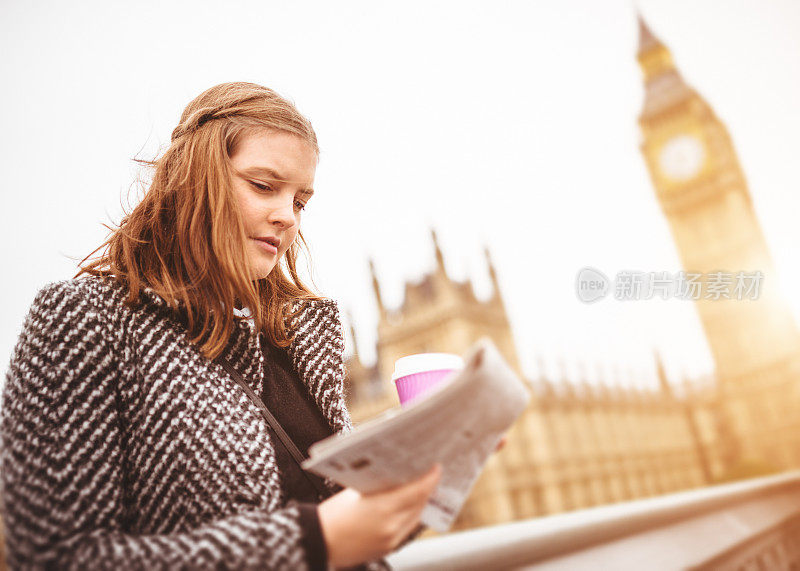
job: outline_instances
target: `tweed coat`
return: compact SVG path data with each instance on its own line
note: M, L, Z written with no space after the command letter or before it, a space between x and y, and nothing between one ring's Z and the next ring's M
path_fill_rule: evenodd
M266 422L242 390L220 365L205 358L190 341L164 300L145 288L139 305L131 309L123 303L128 290L111 279L90 277L49 284L37 294L13 353L3 392L3 408L0 426L4 517L9 567L13 568L128 569L307 569L297 503L282 497L273 441ZM352 429L343 393L343 334L337 306L332 300L303 301L301 314L289 327L295 338L288 350L292 363L335 433ZM239 319L224 354L259 395L263 388L263 354L251 322ZM385 559L368 563L370 569L389 569ZM326 481L330 494L342 488Z

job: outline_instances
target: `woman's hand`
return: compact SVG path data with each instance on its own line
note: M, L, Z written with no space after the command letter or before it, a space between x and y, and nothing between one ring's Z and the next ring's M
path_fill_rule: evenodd
M397 548L416 528L422 511L429 497L435 489L441 475L441 467L437 464L419 479L387 491L364 495L349 487L324 501L318 507L319 518L328 553L328 563L336 567L347 567L382 557Z

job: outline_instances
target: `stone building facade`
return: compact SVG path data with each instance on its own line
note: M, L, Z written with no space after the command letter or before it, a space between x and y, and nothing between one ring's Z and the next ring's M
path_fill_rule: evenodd
M612 380L600 386L544 377L527 380L534 398L509 433L506 447L488 461L453 529L465 529L674 491L709 483L713 470L720 471L719 460L708 452L716 447L714 393L710 384L686 383L677 393L668 382L659 360L660 391L646 392L620 387ZM381 310L376 364L368 368L360 361L358 347L347 361L349 405L355 423L362 422L391 407L399 406L397 395L390 381L394 360L404 355L421 352L445 352L461 354L480 337L489 336L513 368L521 374L511 331L499 289L498 278L487 250L486 259L494 289L487 301L477 299L469 282L456 282L446 275L443 257L434 233L435 270L414 284L406 284L404 301L395 311L384 307L373 266L376 299Z

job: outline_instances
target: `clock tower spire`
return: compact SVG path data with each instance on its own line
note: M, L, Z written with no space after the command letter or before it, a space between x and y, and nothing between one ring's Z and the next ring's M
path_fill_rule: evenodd
M743 397L749 391L759 391L762 385L779 382L767 378L798 353L798 333L788 308L780 295L772 260L752 203L748 187L728 131L706 101L684 81L674 64L670 52L638 14L639 42L637 57L644 79L644 101L638 121L642 133L641 148L660 205L666 217L684 270L702 274L702 295L695 303L711 351L721 388L730 402L735 392ZM731 293L739 271L760 280L758 299L708 298L709 277L720 272L729 280ZM735 422L745 422L738 407L732 406ZM739 435L752 428L741 425L733 430Z
M685 83L673 62L671 54L664 44L657 38L640 14L637 14L639 33L639 42L637 58L644 76L645 86L645 95L642 113L643 117L655 116L669 108L696 95Z

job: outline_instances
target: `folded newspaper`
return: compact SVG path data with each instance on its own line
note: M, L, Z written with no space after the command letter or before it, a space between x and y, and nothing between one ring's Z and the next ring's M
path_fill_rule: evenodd
M364 493L380 491L403 484L422 475L435 463L441 463L443 470L439 484L422 513L421 522L439 532L447 531L458 514L483 467L504 434L525 408L530 398L527 388L506 363L492 342L484 337L469 349L464 358L465 366L437 385L426 395L416 400L405 409L394 408L344 434L336 434L312 445L309 450L309 458L302 463L303 468Z

